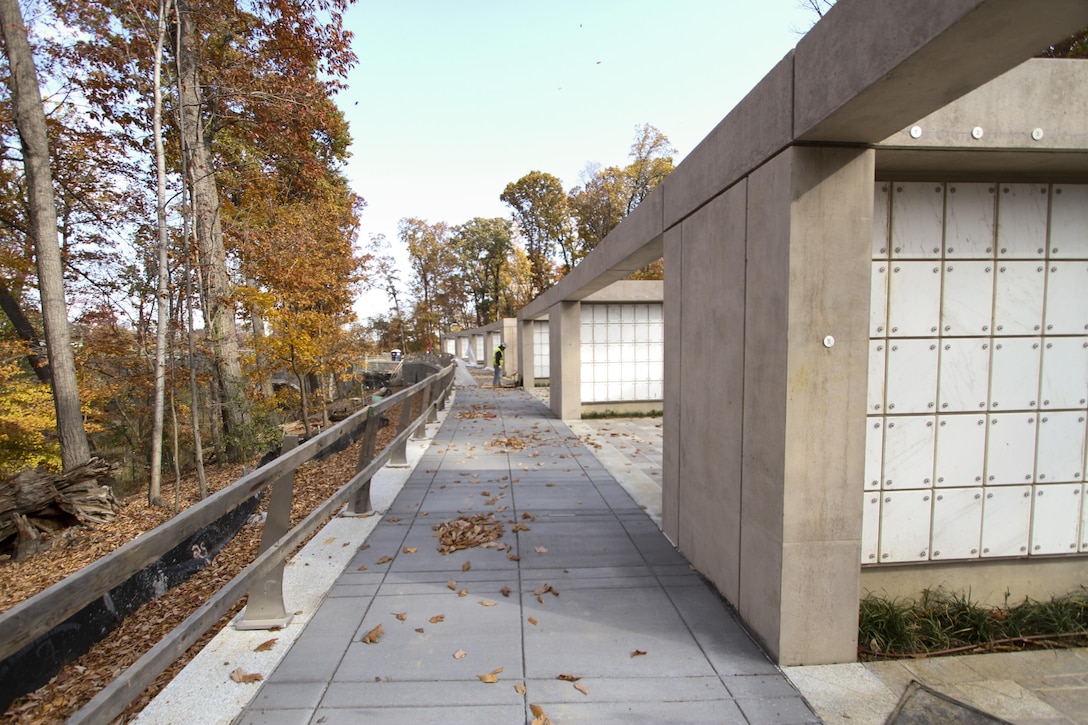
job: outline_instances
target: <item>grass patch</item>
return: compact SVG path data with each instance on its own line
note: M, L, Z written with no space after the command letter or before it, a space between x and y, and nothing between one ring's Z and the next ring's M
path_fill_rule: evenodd
M649 418L662 417L662 411L658 410L642 411L616 411L608 409L599 411L590 411L582 414L582 419L600 419L623 418Z
M888 658L915 657L1046 648L1059 648L1088 645L1088 588L1082 586L1072 593L1043 602L1028 599L1010 607L1007 593L1005 604L999 607L984 606L971 601L970 596L940 589L924 591L919 601L892 599L870 594L861 601L859 628L859 657L862 661Z

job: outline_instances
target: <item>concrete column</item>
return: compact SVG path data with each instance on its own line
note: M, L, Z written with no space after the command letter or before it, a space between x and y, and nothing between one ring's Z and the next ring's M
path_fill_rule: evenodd
M517 352L516 356L518 369L521 374L522 386L527 389L535 388L534 341L534 321L530 319L517 319L517 325L518 335L516 348Z
M685 308L682 276L683 264L681 227L679 225L665 232L663 240L664 275L664 338L663 447L662 530L673 544L679 545L680 420L681 404L680 384L683 361L681 350L681 340L682 314Z
M743 448L740 548L740 596L737 609L782 665L852 662L856 658L865 430L874 151L844 148L790 147L748 177L744 345Z
M550 380L550 405L553 412L560 418L565 420L581 418L580 364L581 342L581 303L577 301L561 301L549 310Z
M503 318L501 322L500 340L507 345L505 362L506 372L507 376L517 377L521 368L518 351L519 349L518 321L514 318Z

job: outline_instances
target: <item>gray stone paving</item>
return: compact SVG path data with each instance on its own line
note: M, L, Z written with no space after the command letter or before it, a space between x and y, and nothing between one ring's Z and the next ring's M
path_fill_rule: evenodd
M688 566L652 521L568 427L523 390L460 387L453 408L391 507L352 559L282 662L273 670L237 723L530 723L530 704L539 705L556 725L579 723L801 723L820 722L801 696L757 646L714 590ZM443 521L490 511L505 524L504 549L478 547L440 555L432 527ZM373 645L360 641L379 624L385 634ZM492 673L498 682L487 684L480 677Z

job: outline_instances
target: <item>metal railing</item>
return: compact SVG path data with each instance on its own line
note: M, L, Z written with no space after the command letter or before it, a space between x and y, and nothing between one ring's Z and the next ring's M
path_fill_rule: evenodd
M431 377L371 405L295 448L287 440L281 457L251 473L165 523L0 615L0 660L7 658L156 561L178 544L267 487L272 486L258 557L70 718L69 723L109 723L248 592L250 596L244 616L236 626L249 629L280 627L287 623L282 594L283 571L287 557L345 502L348 516L370 513L370 481L382 465L407 466L406 448L409 438L425 438L426 423L436 421L438 409L443 408L453 383L455 365L450 365ZM300 465L336 447L340 449L355 442L361 432L363 442L354 476L293 528L288 528L295 469ZM395 438L379 454L374 454L380 415L403 402ZM413 420L410 414L418 398L420 414Z

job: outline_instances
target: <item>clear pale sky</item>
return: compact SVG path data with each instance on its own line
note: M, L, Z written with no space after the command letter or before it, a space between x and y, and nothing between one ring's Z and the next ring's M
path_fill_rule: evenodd
M567 190L581 183L580 174L588 162L625 166L637 126L649 122L670 138L679 163L797 42L817 18L795 0L361 0L345 16L359 61L337 101L348 119L353 140L347 174L355 191L366 199L359 236L362 245L374 234L384 234L397 249L397 222L405 216L458 225L476 217L508 217L510 210L498 198L507 184L536 169L556 175ZM384 293L363 294L355 308L361 319L389 311ZM403 281L407 283L406 255L398 251Z

